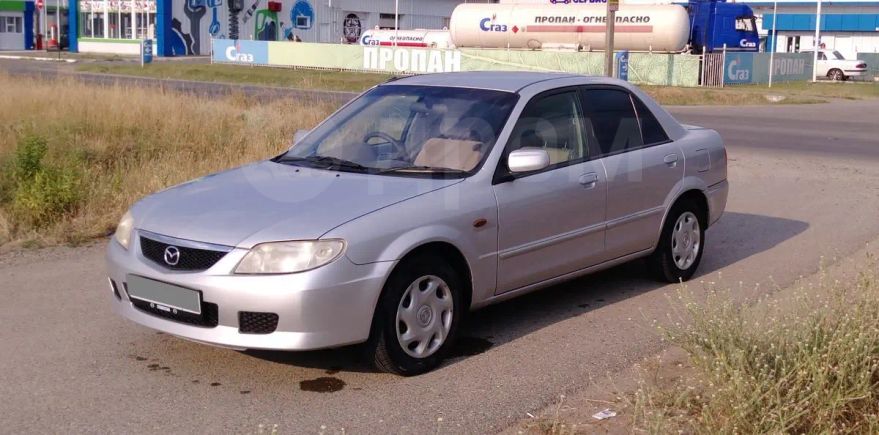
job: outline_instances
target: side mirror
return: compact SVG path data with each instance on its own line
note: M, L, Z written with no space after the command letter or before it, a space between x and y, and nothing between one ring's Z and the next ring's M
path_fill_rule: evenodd
M291 148L295 147L298 143L304 139L310 132L310 130L300 129L294 133L293 140L293 144L292 142Z
M536 171L547 168L550 164L550 157L546 150L539 148L521 148L510 153L507 160L508 169L513 173L520 173Z

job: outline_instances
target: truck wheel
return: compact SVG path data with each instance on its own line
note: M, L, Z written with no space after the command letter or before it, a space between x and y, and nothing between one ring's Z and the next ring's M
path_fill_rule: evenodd
M693 201L685 200L675 205L668 215L660 236L656 249L649 260L650 266L658 280L673 283L687 281L693 276L700 263L704 248L706 224L701 217L705 213Z
M367 351L376 368L382 371L405 376L417 375L431 370L439 365L455 340L464 309L461 293L463 287L460 275L440 257L431 255L421 255L403 261L388 280L377 307L370 340L367 344Z
M845 80L845 76L841 69L833 69L828 72L828 78L829 78L834 81L841 81Z

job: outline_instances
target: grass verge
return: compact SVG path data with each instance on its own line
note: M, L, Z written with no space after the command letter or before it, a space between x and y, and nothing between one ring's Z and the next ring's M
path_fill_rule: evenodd
M159 62L144 68L132 63L93 63L76 66L78 71L212 82L267 85L309 89L360 92L388 79L390 75L367 73L302 70L215 64L169 62ZM688 88L657 86L643 86L641 87L662 104L671 105L743 105L766 104L803 104L825 102L824 98L848 98L879 97L879 84L867 83L780 83L769 89L764 86L738 86L722 88ZM784 96L780 102L774 103L767 99L768 94Z
M850 99L879 98L879 82L853 81L842 82L820 81L816 83L806 82L786 82L774 84L771 89L764 85L748 85L734 88L744 91L760 92L770 94L775 94L803 98L829 98Z
M4 98L0 99L0 247L78 242L110 233L121 215L134 201L147 194L187 180L277 154L287 147L297 129L310 128L335 108L334 104L319 100L309 101L282 99L266 103L242 96L209 99L136 87L101 87L74 81L45 81L0 75L0 85L4 90Z
M665 331L669 340L684 349L689 356L691 368L681 381L664 387L644 386L635 394L634 405L635 428L654 433L879 433L879 303L879 282L874 258L870 257L855 282L840 283L821 280L817 284L800 288L789 297L762 301L753 307L732 303L728 294L712 293L704 303L687 297L677 326Z
M138 64L126 63L111 64L101 63L94 63L79 65L76 70L84 72L117 74L167 79L179 79L210 82L265 85L309 89L360 92L389 79L391 75L347 72L306 70L214 64L170 62L158 62L143 68Z
M785 97L779 101L774 102L767 99L768 92L751 89L741 89L733 87L719 88L694 88L659 86L641 86L642 89L663 105L729 105L733 106L748 105L787 104L809 104L826 102L826 100L814 96L802 95L789 95L785 93L775 93Z

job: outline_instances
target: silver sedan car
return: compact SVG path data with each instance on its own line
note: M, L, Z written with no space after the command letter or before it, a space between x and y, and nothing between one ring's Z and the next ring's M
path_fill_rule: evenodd
M704 251L706 229L721 217L727 201L727 155L721 139L714 130L682 125L641 90L621 80L563 74L488 72L427 75L405 78L374 87L336 112L279 156L176 186L138 201L122 219L108 249L109 286L114 309L123 316L145 326L193 341L237 349L312 350L360 343L379 369L404 375L419 374L438 366L453 344L466 312L644 256L656 277L673 283L692 278Z

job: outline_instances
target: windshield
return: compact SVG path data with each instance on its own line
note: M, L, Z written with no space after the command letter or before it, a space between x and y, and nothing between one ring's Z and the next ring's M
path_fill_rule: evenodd
M839 52L835 50L832 53L835 59L840 60L845 60L844 56Z
M756 28L755 17L751 16L740 17L736 18L735 24L736 30L740 31L749 32L754 32Z
M344 108L308 135L285 154L274 160L280 163L303 165L343 171L389 174L440 173L455 176L465 176L476 170L491 150L512 109L518 98L517 94L488 90L425 86L385 85L373 89Z

